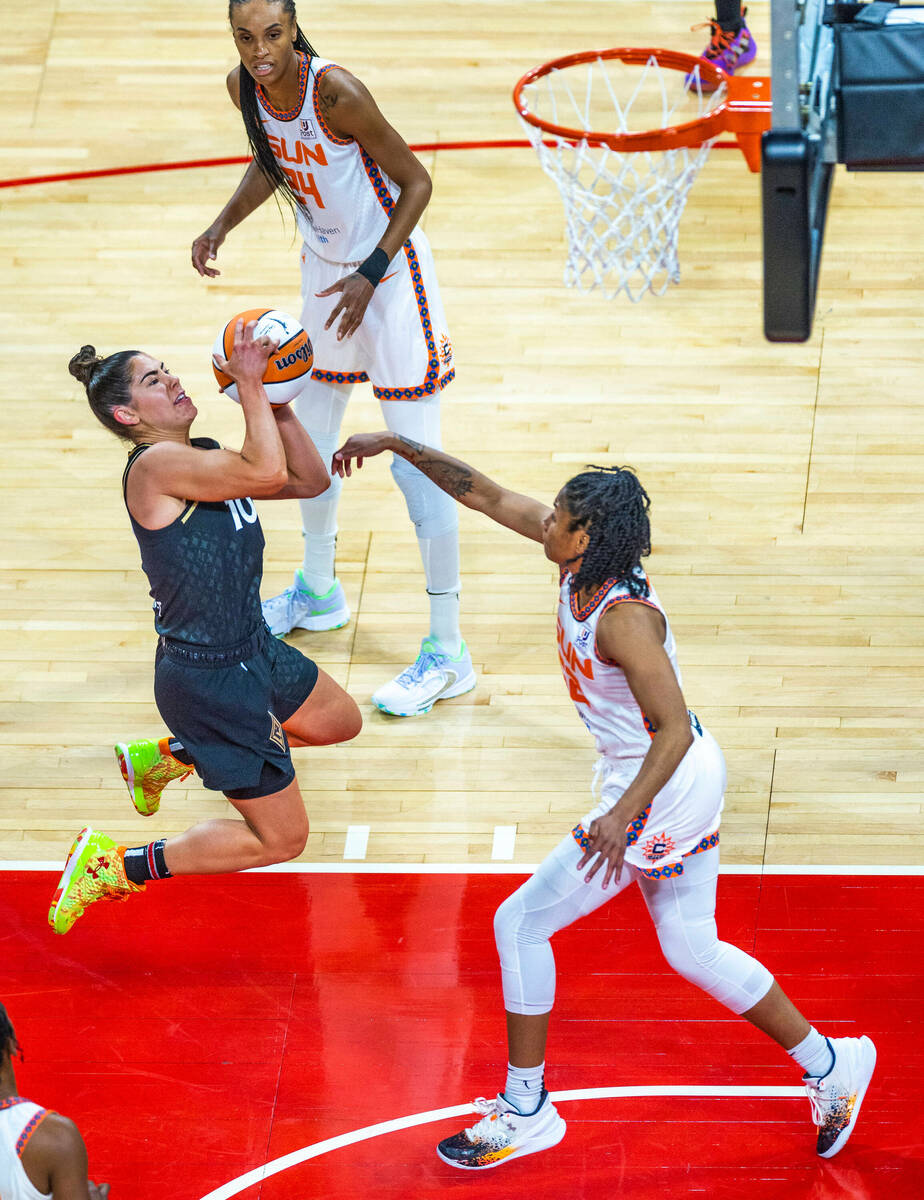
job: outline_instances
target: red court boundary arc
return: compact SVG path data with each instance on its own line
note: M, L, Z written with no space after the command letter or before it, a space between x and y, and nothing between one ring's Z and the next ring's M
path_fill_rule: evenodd
M205 159L196 159L159 163L150 163L5 179L0 179L0 189L101 178L146 173L199 169L232 165L243 165L252 161L248 155ZM532 144L526 139L439 142L411 144L409 148L416 153L457 150L529 148ZM718 141L713 148L736 148L736 141Z

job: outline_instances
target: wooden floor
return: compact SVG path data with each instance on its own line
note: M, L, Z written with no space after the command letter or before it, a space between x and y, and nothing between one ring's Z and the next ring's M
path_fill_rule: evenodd
M548 499L584 463L632 463L653 497L654 549L649 566L677 633L687 699L723 745L730 765L723 854L728 864L921 864L923 859L924 677L924 419L920 391L924 291L921 175L838 175L832 197L814 336L805 346L768 345L762 337L759 184L736 153L715 151L691 195L681 232L682 283L661 300L609 301L563 289L564 225L559 199L528 148L423 153L435 187L426 219L455 343L457 378L443 400L445 446L515 487ZM297 242L271 203L232 234L220 255L221 278L206 283L189 266L189 246L235 188L239 166L54 183L0 191L0 360L2 533L0 858L22 861L60 861L77 829L87 821L133 844L224 810L225 801L195 784L174 786L155 822L133 814L110 754L113 740L162 733L152 694L153 633L147 590L118 489L125 450L96 424L65 364L84 341L107 352L130 345L165 358L201 407L197 429L231 442L240 437L240 412L215 393L207 354L216 331L232 313L263 302L298 311ZM515 863L535 863L585 810L593 750L565 692L554 651L554 577L539 548L462 512L464 632L481 677L476 691L417 720L388 719L368 704L371 691L414 658L427 609L415 540L386 464L375 461L343 491L339 570L356 618L342 631L294 638L362 702L366 728L351 746L295 753L313 825L306 860L341 860L348 826L369 825L368 861L465 863L490 860L495 826L516 825ZM222 81L236 57L220 8L167 1L32 0L26 29L2 47L6 97L0 178L244 153L243 133ZM356 71L409 143L519 138L509 90L526 68L567 51L620 42L700 49L707 3L443 3L341 0L306 12L303 24L319 51ZM262 506L267 539L265 595L284 587L302 553L296 505ZM352 397L344 432L381 426L377 407L363 386ZM768 72L768 6L749 5L763 72Z

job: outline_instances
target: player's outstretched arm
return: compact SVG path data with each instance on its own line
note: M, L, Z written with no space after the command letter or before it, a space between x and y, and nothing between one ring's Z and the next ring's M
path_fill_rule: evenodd
M484 513L500 524L532 540L541 542L543 523L552 510L541 502L503 487L469 465L445 453L398 435L386 432L354 435L333 455L332 471L342 476L351 475L353 465L361 467L364 459L389 450L410 462L444 491L467 507Z

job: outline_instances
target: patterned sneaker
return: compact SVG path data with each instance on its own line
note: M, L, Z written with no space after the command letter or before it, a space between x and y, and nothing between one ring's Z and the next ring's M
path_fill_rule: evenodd
M169 749L170 737L164 737L158 741L148 740L116 744L114 750L120 770L135 808L143 816L153 815L159 808L162 792L165 786L174 779L184 779L193 772L193 768L174 758Z
M125 874L123 858L124 847L120 847L109 837L85 826L71 847L48 914L48 922L57 934L66 934L91 902L102 900L126 900L133 893L145 890L145 885L137 885L128 880Z
M437 1147L437 1155L451 1166L466 1169L487 1169L509 1160L550 1148L562 1140L567 1126L551 1102L548 1092L543 1089L539 1107L534 1114L524 1116L500 1094L494 1100L476 1099L472 1105L484 1117L473 1126L440 1142Z
M318 596L310 590L305 582L302 568L295 571L294 584L278 595L262 602L263 617L274 636L283 637L296 627L311 631L325 631L340 628L350 621L350 613L341 584L336 579L328 591Z
M700 57L720 68L728 75L734 75L736 71L752 62L757 55L757 44L744 22L747 10L742 9L742 25L737 33L724 30L716 20L712 19L692 27L694 30L708 26L711 31L710 41ZM715 90L709 81L701 78L700 87L704 93ZM696 86L696 78L689 74L686 78L687 86Z
M458 655L454 657L447 653L438 641L426 637L422 642L420 653L413 664L393 680L379 688L372 696L372 701L381 711L398 716L412 716L426 714L437 701L461 695L475 688L476 678L468 649L463 641Z
M874 1044L867 1036L858 1038L826 1039L835 1059L826 1075L816 1078L805 1076L804 1080L813 1118L818 1132L817 1154L826 1158L834 1157L843 1147L852 1133L864 1097L875 1067L876 1051Z

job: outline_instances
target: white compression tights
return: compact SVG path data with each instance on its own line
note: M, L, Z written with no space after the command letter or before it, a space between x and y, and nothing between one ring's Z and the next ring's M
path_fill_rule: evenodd
M414 524L431 600L431 633L453 651L458 645L459 572L458 517L455 501L407 462L394 455L391 471L405 498L409 514ZM328 489L319 496L299 501L305 538L304 572L309 588L321 595L333 584L338 504L343 481L335 474ZM311 380L295 401L295 412L328 467L340 442L342 421L352 387ZM417 401L381 401L381 408L388 430L438 449L441 445L439 396Z
M587 870L576 870L583 852L570 835L562 841L521 888L502 903L495 915L495 934L501 965L505 1010L520 1014L541 1014L552 1010L555 994L555 963L549 940L552 934L605 904L636 879L655 925L661 948L670 966L738 1015L749 1010L768 993L774 979L764 966L738 948L718 940L714 913L719 859L718 847L686 859L682 876L651 881L632 867L624 867L618 884L612 880L607 890L602 889L603 868L589 884L583 881Z

